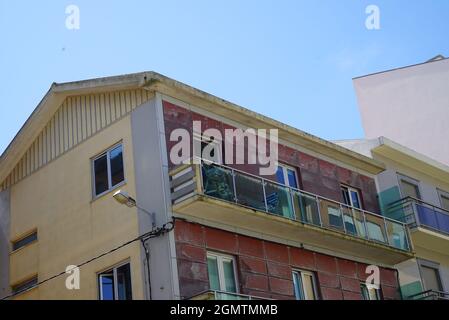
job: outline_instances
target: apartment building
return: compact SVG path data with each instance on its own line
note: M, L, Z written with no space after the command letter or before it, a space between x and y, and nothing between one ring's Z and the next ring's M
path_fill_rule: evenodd
M413 258L413 249L406 222L380 215L375 179L386 168L381 162L306 133L156 73L145 72L134 74L53 85L0 158L0 237L0 295L14 299L350 299L401 299L398 265ZM224 162L228 152L216 137L208 134L212 128L224 137L226 129L249 129L278 129L278 159L275 170L270 176L260 174L261 163ZM170 153L179 141L173 139L173 131L183 129L202 150L209 149L213 160L174 162ZM174 229L143 242L130 241L173 220ZM80 288L67 289L65 268L79 265ZM379 287L367 286L366 280L373 265L380 271ZM129 195L127 205L120 205L113 196L120 190L122 195ZM201 131L194 130L195 122L201 123Z
M449 130L446 122L449 117L449 100L447 92L449 91L449 59L439 55L426 62L371 74L358 77L353 80L354 86L366 139L374 139L383 136L449 166L449 145L440 142L449 135Z
M430 158L384 137L376 139L366 140L351 140L338 142L342 145L380 161L386 165L386 170L378 174L376 178L379 191L379 202L384 215L407 223L411 230L411 235L416 257L395 266L399 271L399 278L403 297L410 299L449 299L449 167Z

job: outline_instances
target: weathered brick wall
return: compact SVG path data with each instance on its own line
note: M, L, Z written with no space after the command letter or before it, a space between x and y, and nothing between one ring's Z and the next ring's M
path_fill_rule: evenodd
M279 161L287 164L296 168L297 170L302 189L337 201L343 201L340 189L340 184L343 183L359 189L361 193L364 209L375 212L379 212L379 208L375 183L373 179L336 165L327 161L322 160L299 151L283 145L279 145ZM164 117L167 147L168 152L177 142L170 142L170 133L177 128L183 128L189 131L192 137L192 125L193 121L201 121L203 131L209 128L217 128L221 133L224 138L224 129L235 129L223 123L196 113L163 100ZM259 166L255 165L228 165L230 166L257 175ZM170 168L175 167L170 161Z
M198 224L177 220L175 228L175 235L180 288L182 297L187 298L209 289L206 255L207 251L220 252L236 257L240 293L277 299L294 299L292 273L292 269L296 268L316 272L320 297L324 299L362 299L360 288L360 282L366 280L366 264L338 258L299 248L291 247L208 227ZM400 299L399 293L396 270L381 268L381 287L385 299Z

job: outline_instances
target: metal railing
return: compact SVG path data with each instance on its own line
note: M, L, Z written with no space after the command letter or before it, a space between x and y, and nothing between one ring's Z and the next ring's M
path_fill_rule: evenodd
M273 300L273 299L244 294L227 292L223 291L213 290L206 290L192 297L187 299L188 300Z
M449 293L447 292L438 291L434 290L428 290L423 292L409 296L408 299L415 300L449 300Z
M406 251L411 251L408 230L406 224L362 209L357 208L311 193L284 185L255 175L222 165L201 162L200 166L203 191L204 195L230 202L253 209L300 222L340 232L355 237L365 239Z
M416 227L423 227L449 236L449 211L421 200L411 197L406 197L390 204L387 208L387 213L391 216L397 217L408 224L411 228Z

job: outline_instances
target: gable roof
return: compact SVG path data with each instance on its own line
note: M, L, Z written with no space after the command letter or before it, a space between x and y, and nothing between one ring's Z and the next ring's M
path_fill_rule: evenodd
M247 124L254 127L279 129L279 137L331 157L352 165L369 173L376 174L384 170L383 164L377 161L340 146L277 121L182 83L164 76L155 72L150 71L123 75L62 83L53 83L48 91L0 157L0 183L6 178L52 116L68 96L117 90L130 89L144 89L159 92L186 101L213 112L230 118L238 122Z

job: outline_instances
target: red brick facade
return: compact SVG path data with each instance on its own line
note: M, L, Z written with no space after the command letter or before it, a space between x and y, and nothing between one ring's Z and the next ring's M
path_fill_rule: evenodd
M340 184L346 184L351 186L360 190L364 209L377 213L379 212L379 208L375 183L373 179L323 160L317 158L283 145L279 144L278 149L279 161L296 168L302 189L337 201L343 201L340 189ZM192 125L193 121L201 121L203 131L209 128L214 128L219 130L224 138L225 129L234 128L219 121L209 118L163 100L163 107L167 148L168 152L177 142L170 142L170 135L173 129L184 128L192 135ZM257 175L259 166L255 165L228 165L230 166ZM173 163L169 162L170 168L173 168Z
M240 293L276 299L294 299L292 270L297 269L312 271L316 277L320 299L362 299L360 288L360 282L366 279L365 269L367 265L362 263L343 259L307 250L266 241L212 228L198 224L177 220L175 228L175 235L180 289L182 298L188 298L209 289L207 266L207 251L222 253L234 256L236 260L239 286ZM397 271L392 269L381 268L381 282L382 292L385 299L399 299Z

